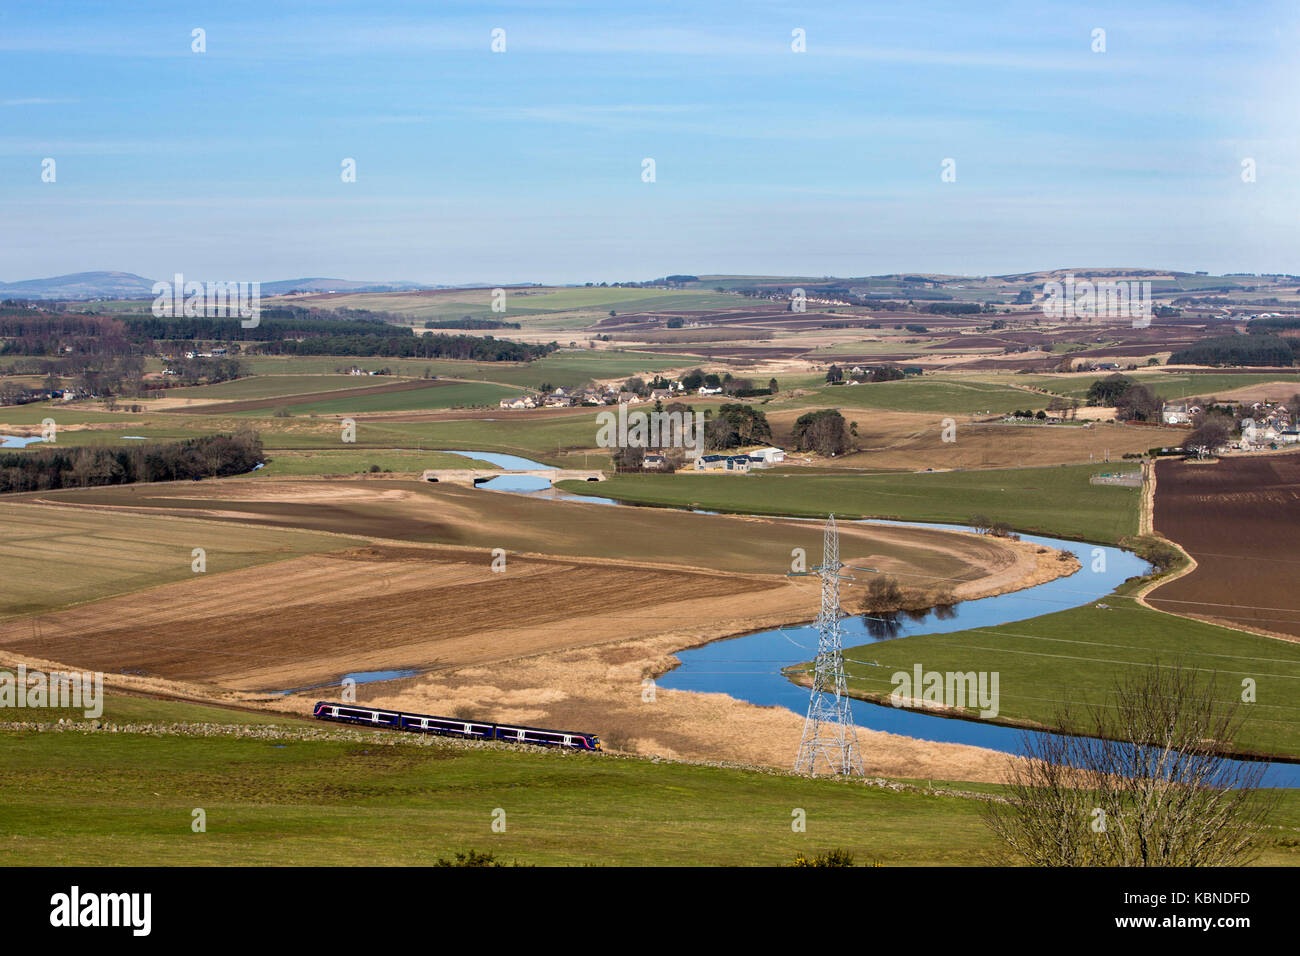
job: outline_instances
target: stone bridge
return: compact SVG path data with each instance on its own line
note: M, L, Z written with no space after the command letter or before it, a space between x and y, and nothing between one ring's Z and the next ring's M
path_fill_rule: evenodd
M477 469L429 469L422 471L422 480L433 482L447 482L473 484L493 478L507 476L534 476L549 479L552 483L562 480L574 480L601 481L605 479L604 473L598 470L583 470L552 468L529 470Z

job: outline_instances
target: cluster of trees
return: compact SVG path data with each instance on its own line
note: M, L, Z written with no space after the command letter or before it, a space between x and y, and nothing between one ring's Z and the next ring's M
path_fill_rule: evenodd
M1128 388L1135 383L1133 379L1119 374L1114 374L1104 378L1095 380L1090 386L1086 395L1086 401L1089 406L1111 406L1115 405L1120 395Z
M1227 444L1237 426L1236 418L1219 412L1202 413L1193 421L1193 430L1183 442L1183 447L1189 450L1203 449L1206 453L1212 453L1215 449Z
M682 377L681 382L687 391L694 391L701 387L722 389L725 394L737 397L752 397L762 395L775 394L778 390L778 384L775 378L770 379L765 388L758 385L750 378L734 377L728 372L721 375L714 373L707 373L697 367ZM657 376L648 388L667 388L671 383Z
M477 318L467 315L459 319L434 319L424 322L424 329L457 329L466 330L515 329L521 329L520 323L513 323L495 319Z
M986 311L986 307L977 303L949 302L936 302L928 305L925 310L931 314L944 315L962 315L979 313Z
M865 370L863 376L850 376L858 381L881 382L900 380L906 378L906 372L901 368L894 366L877 366ZM831 365L827 372L826 381L830 384L835 384L841 382L845 379L845 371L837 365Z
M70 354L105 355L121 355L133 350L125 324L118 320L103 316L47 313L20 309L6 309L0 318L0 355L51 356Z
M110 400L141 397L149 388L144 381L145 359L138 353L119 355L100 355L83 353L48 359L30 359L16 362L0 374L40 374L46 376L38 389L23 389L8 383L0 390L0 406L41 400L66 388L71 388L82 396L91 395ZM188 385L220 382L248 375L247 369L237 358L197 358L170 361L168 366L179 374L169 379L169 384Z
M406 326L395 326L374 317L354 318L334 318L312 315L297 309L260 309L258 325L245 329L239 317L156 317L152 315L123 315L121 319L131 336L140 341L166 340L237 341L258 342L305 337L364 336L393 338L414 336L414 331Z
M177 442L114 447L55 448L0 454L0 493L227 476L245 473L253 469L263 458L262 442L253 431L242 431L232 435L212 435Z
M71 376L71 386L81 395L96 395L102 397L138 397L146 390L143 381L145 366L144 358L138 354L82 363L79 371ZM72 371L70 365L64 368L65 374Z
M1294 317L1275 317L1264 319L1255 319L1250 324L1251 334L1268 334L1295 330L1300 329L1300 318Z
M0 387L0 406L20 405L44 400L46 394L43 389L29 389L12 382L1 382Z
M1119 397L1116 404L1118 418L1124 421L1159 422L1163 399L1152 392L1145 385L1135 384L1126 389Z
M686 390L693 391L701 387L722 388L722 378L715 373L705 373L702 369L696 368L682 377L681 381Z
M840 412L834 409L823 409L801 415L796 421L793 430L793 442L797 451L812 451L829 456L839 455L849 449L851 437L849 427Z
M1159 420L1163 399L1145 386L1124 375L1116 374L1096 380L1090 386L1085 398L1089 406L1116 406L1118 419L1129 421L1155 422Z
M1267 334L1231 335L1208 338L1172 353L1168 364L1192 364L1218 366L1279 366L1288 367L1294 364L1296 357L1293 342L1300 346L1300 340L1290 340Z
M490 336L418 335L409 326L392 324L399 317L359 310L330 311L289 307L262 308L257 326L245 328L240 317L157 317L150 314L130 314L113 317L55 313L12 307L0 311L0 354L39 356L117 356L154 354L157 341L205 341L261 344L257 350L267 354L339 355L469 359L481 361L530 361L555 351L557 344L535 345L499 341ZM515 324L467 317L440 325L433 323L425 326L473 329L519 327Z
M865 379L870 382L882 382L902 380L907 376L904 370L895 366L881 366L870 369Z
M717 413L705 426L705 447L711 450L721 450L770 442L772 437L771 429L764 413L750 405L738 404L724 404L718 408Z
M991 535L997 537L1014 538L1018 536L1013 534L1011 525L1002 521L995 521L982 514L971 515L969 523L978 533Z
M217 383L231 380L248 375L249 371L246 365L238 359L232 358L195 356L195 358L170 361L168 367L177 373L173 380L178 384L184 385Z
M1157 574L1167 573L1184 562L1184 555L1170 542L1154 535L1128 536L1120 540L1120 546L1133 551L1136 555L1154 566Z
M537 345L499 340L491 336L444 335L435 334L400 338L385 338L377 336L330 336L296 341L291 339L268 342L258 349L265 354L304 355L340 355L370 357L444 358L494 362L499 361L527 362L547 355L559 347L555 342Z
M1077 398L1068 400L1059 396L1052 396L1048 402L1046 411L1049 417L1076 418L1080 402Z

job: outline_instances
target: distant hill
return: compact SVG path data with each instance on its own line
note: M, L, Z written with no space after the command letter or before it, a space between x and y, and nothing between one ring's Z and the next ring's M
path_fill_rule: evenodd
M313 277L265 282L261 283L261 292L262 296L281 295L296 292L322 293L327 292L385 292L408 291L446 287L400 281L390 282L375 282Z
M0 283L0 298L18 298L38 300L109 300L153 298L152 288L156 280L126 272L94 271L44 278ZM314 277L262 282L260 291L263 296L281 295L296 291L318 293L334 291L359 292L384 292L407 291L441 287L408 282L376 282Z
M122 299L151 297L154 280L130 273L120 272L96 271L12 282L0 282L0 298L49 299L83 300L88 299Z

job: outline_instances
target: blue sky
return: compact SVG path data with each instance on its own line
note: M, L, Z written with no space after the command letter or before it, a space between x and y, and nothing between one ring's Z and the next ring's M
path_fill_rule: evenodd
M1279 3L719 3L503 3L51 2L0 5L0 281L98 269L260 280L313 275L437 283L631 281L677 272L859 275L904 271L991 274L1059 267L1138 265L1192 270L1300 272L1300 137L1296 136L1298 5ZM207 53L191 53L192 29L206 30ZM340 181L342 159L356 159L357 182ZM56 183L41 182L43 158L56 159ZM791 52L792 30L805 30L807 53ZM493 29L505 29L506 52L490 51ZM656 182L642 182L642 159L655 159ZM1256 182L1241 182L1244 158L1255 160ZM941 163L955 160L956 182L941 181ZM1095 28L1105 29L1106 52L1092 52Z

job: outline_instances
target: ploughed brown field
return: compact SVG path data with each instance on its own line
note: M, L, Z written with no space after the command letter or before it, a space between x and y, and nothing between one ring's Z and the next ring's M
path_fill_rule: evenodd
M339 551L289 557L274 564L199 576L0 625L0 650L89 669L252 691L299 688L336 680L345 673L391 669L444 670L674 633L683 646L757 627L807 620L816 613L816 581L787 576L796 547L817 558L822 533L819 522L713 515L557 501L401 480L280 480L232 479L35 493L14 499L36 511L148 515L154 520L207 518L212 535L194 529L195 544L216 543L251 526L266 525L339 534ZM848 525L842 532L842 555L897 576L904 585L947 591L956 599L1017 587L1060 573L1061 565L1030 546L928 529ZM505 570L493 570L494 548L506 554Z
M1183 546L1197 562L1196 570L1159 587L1148 596L1149 603L1163 610L1300 639L1300 546L1300 453L1222 459L1216 463L1158 462L1154 518L1155 530Z
M490 555L481 550L384 546L347 549L175 583L43 616L35 630L25 621L0 626L0 647L17 653L71 662L86 669L206 683L250 691L287 689L329 682L348 672L484 663L608 642L646 630L645 624L682 627L710 603L754 601L763 592L790 587L784 580L612 565L608 563L511 556L504 571L493 572Z

